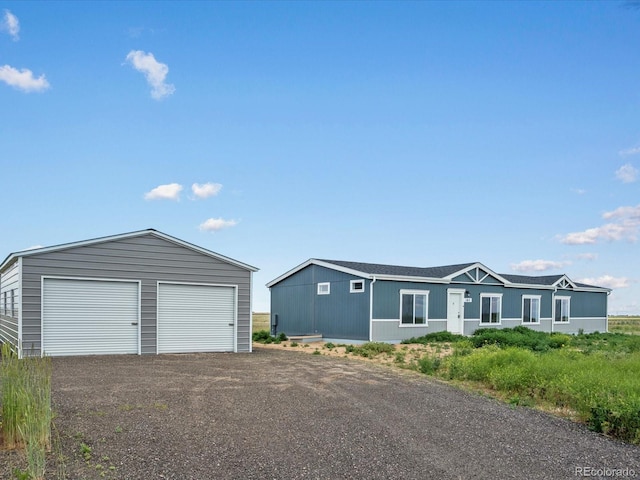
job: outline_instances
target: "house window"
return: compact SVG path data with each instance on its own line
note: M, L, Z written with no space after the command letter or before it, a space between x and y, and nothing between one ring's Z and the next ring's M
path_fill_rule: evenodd
M320 295L329 295L330 293L330 282L326 282L322 283L318 283L317 286L317 294Z
M11 311L10 316L15 317L15 290L13 289L11 290L10 303L10 308L11 306L10 313Z
M554 321L558 323L568 323L570 319L570 297L555 297L555 306Z
M7 315L7 308L8 310L7 303L7 292L6 290L3 294L3 311L4 315Z
M401 321L401 325L405 326L418 325L427 325L428 314L428 291L405 291L401 290L401 310L400 315Z
M502 295L490 294L481 294L481 313L480 324L501 324L501 307Z
M523 296L522 322L526 324L538 324L540 321L540 296Z
M364 292L364 280L351 280L350 283L350 293L360 293Z

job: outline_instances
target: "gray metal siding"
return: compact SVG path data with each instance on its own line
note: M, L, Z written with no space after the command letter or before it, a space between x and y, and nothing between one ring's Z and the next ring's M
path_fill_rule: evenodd
M572 318L569 323L553 323L553 331L558 332L575 334L581 330L585 333L602 332L607 332L607 319L606 318Z
M304 335L314 332L313 305L314 285L306 283L299 285L293 285L290 283L286 285L278 285L271 288L271 317L272 325L276 316L278 323L276 329L276 333L284 332L288 335Z
M156 353L156 329L157 295L156 286L158 281L226 284L238 286L238 330L237 347L239 352L249 352L251 346L250 317L250 292L251 272L238 266L208 256L161 238L149 234L142 236L110 241L58 251L23 257L23 348L34 348L36 354L40 353L41 275L69 277L81 277L132 280L141 280L141 353Z
M423 336L427 334L447 330L447 322L439 320L431 320L426 327L399 327L397 322L392 322L386 321L380 322L372 321L372 341L376 341L397 343L410 338Z
M20 303L19 264L17 259L12 265L8 266L0 276L0 304L3 308L0 308L0 343L9 343L14 346L18 346L18 334L19 316L21 308ZM7 294L7 311L5 315L4 307L4 297L5 291ZM14 297L14 308L12 312L10 307L12 290Z
M429 291L428 319L437 319L442 320L447 318L447 289L456 287L455 285L441 284L434 284L414 282L381 281L379 280L374 283L373 319L399 319L400 313L400 290L422 290Z
M558 290L555 296L567 296L571 297L570 306L570 317L607 317L607 293L591 292L577 292L570 290Z

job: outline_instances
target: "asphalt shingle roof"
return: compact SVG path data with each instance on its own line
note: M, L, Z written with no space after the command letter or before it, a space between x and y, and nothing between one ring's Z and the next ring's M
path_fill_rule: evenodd
M464 269L474 264L475 262L453 265L422 268L424 267L414 267L390 265L356 262L319 259L320 261L351 269L369 274L379 275L409 276L414 277L443 278L451 274Z
M431 278L444 278L454 273L465 269L479 262L474 262L452 265L429 267L419 267L401 266L336 260L318 259L320 261L351 269L364 273L374 275L386 275ZM540 276L533 276L506 274L497 274L512 283L526 285L538 285L551 286L564 276L563 274ZM603 288L595 286L574 282L575 286L590 288Z

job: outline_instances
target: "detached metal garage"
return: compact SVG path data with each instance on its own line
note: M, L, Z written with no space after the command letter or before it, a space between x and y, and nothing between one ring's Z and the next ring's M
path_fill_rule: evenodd
M251 352L251 291L253 267L154 230L141 231L9 254L0 267L0 343L10 343L18 348L20 355L44 355L57 356L109 354L139 354L205 352Z

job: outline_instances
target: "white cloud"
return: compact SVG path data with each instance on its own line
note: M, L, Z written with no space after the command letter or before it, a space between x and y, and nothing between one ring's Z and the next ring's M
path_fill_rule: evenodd
M204 199L218 194L222 188L222 184L209 182L209 183L202 184L194 183L191 188L195 196L200 199Z
M625 183L631 183L635 182L638 178L639 170L634 167L629 162L619 168L615 173L617 179Z
M152 88L151 95L155 100L160 100L174 93L175 89L174 85L165 83L165 80L169 70L167 65L157 61L152 53L148 53L138 50L131 50L127 56L126 59L136 70L144 74L148 83Z
M628 206L620 207L612 212L606 212L602 215L603 219L612 221L599 227L592 228L579 232L570 233L560 238L561 242L570 245L594 244L600 241L612 241L625 240L633 242L637 241L638 231L640 228L640 205L634 207Z
M571 191L579 195L583 195L587 192L586 191L585 189L577 188L572 188Z
M180 193L183 189L182 185L175 183L170 183L172 184L161 185L144 194L146 195L143 197L147 200L155 200L160 199L179 200Z
M578 279L577 282L595 286L597 286L614 289L619 288L624 288L629 287L630 283L628 277L614 277L610 275L605 275L595 278L586 278Z
M598 258L598 254L594 253L581 253L583 254L579 254L575 257L581 260L593 261L597 259Z
M524 272L529 272L531 271L538 272L550 270L559 269L572 263L568 261L559 261L543 260L539 259L537 260L525 260L520 262L516 264L511 264L511 269L515 271Z
M640 147L634 147L632 148L631 148L619 151L619 155L622 156L626 156L635 155L640 153Z
M215 219L211 218L200 224L199 229L203 231L207 231L214 232L237 225L238 222L235 220L227 220L220 218Z
M0 80L11 86L28 93L31 92L40 92L49 88L50 86L44 75L34 79L33 73L27 69L18 70L8 65L0 66Z
M19 35L20 27L18 18L9 11L5 9L4 11L4 15L0 24L0 31L5 31L11 36L14 41L19 41Z

